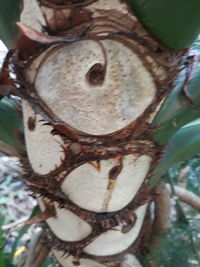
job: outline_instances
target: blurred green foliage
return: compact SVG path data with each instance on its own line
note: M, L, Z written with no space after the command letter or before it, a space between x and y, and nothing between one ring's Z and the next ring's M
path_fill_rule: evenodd
M15 24L16 21L19 21L20 9L20 0L4 0L6 1L1 0L0 3L0 38L8 48L12 48L16 45L15 44L18 34L18 30Z
M149 263L151 259L155 257L157 261L159 267L195 267L200 266L200 221L200 217L199 212L187 205L182 203L174 195L173 206L172 204L173 210L171 217L171 222L170 227L166 233L163 237L163 240L158 249L158 248L151 250L151 252L147 257L143 258L143 263L142 261L144 267L149 267ZM176 185L180 185L199 196L200 196L200 153L198 153L192 158L187 160L181 161L175 164L164 173L162 180L166 183L171 183L172 186ZM182 216L180 216L180 209L181 207ZM184 168L184 175L182 172Z
M24 145L20 137L22 137L23 133L23 128L22 115L20 112L20 103L18 99L12 99L5 97L0 101L0 140L20 151L24 151L25 149Z
M10 254L5 252L4 249L3 249L6 243L5 235L3 229L2 231L3 219L4 218L0 217L0 266L3 267L12 267L16 265L12 264L12 258Z

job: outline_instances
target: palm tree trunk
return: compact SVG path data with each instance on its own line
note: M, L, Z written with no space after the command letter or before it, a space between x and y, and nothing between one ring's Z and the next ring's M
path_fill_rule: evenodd
M51 217L46 220L46 231L49 244L55 257L62 266L102 267L107 266L141 266L136 257L141 254L151 230L151 224L149 214L149 204L152 200L155 191L148 184L153 168L157 165L163 150L153 139L156 128L152 123L163 101L173 87L184 53L167 48L154 39L143 27L126 1L112 0L88 0L84 1L52 0L25 0L19 25L22 31L12 60L16 77L16 85L15 94L23 98L25 136L28 158L23 160L26 171L24 179L36 195L42 211L51 210Z

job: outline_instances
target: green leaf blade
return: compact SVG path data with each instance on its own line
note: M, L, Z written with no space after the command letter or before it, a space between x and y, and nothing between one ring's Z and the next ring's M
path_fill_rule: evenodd
M166 144L175 133L179 129L183 126L192 121L200 117L200 64L199 62L194 71L192 77L187 89L187 97L183 91L184 82L185 80L186 70L182 71L177 81L177 85L165 101L155 119L154 123L159 128L154 137L154 140L160 145Z
M149 32L164 44L169 47L173 49L181 50L191 45L197 37L200 31L200 0L128 0L130 4L133 8L141 22L146 27Z
M14 24L19 20L20 10L20 0L1 0L0 3L0 38L8 48L12 48L16 45L15 44L18 34L18 30L16 25Z
M159 165L157 166L153 172L153 174L149 184L150 186L154 186L158 180L164 173L167 169L177 162L185 160L190 158L194 155L198 153L200 150L200 123L193 123L195 124L190 124L178 130L176 134L173 136L168 145L165 149L164 152L163 156L160 161Z
M4 98L4 99L0 101L0 140L18 150L24 150L24 146L20 140L18 139L18 135L22 134L23 132L23 126L22 117L18 111L17 111L13 102L13 101L7 98Z

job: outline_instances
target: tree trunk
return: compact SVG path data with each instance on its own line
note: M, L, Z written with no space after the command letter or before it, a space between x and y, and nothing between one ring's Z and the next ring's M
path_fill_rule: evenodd
M42 211L50 210L51 217L46 220L46 231L49 244L55 257L62 266L100 267L107 266L141 266L136 257L142 254L151 231L151 223L149 213L149 204L153 199L154 189L147 185L153 169L157 164L164 148L157 145L153 139L156 128L152 123L163 101L174 85L174 79L177 75L184 51L180 52L167 48L154 39L143 27L126 1L114 0L37 0L24 0L20 27L22 32L12 59L13 68L16 75L15 94L22 98L24 119L25 135L28 157L23 159L26 172L24 179L36 195Z

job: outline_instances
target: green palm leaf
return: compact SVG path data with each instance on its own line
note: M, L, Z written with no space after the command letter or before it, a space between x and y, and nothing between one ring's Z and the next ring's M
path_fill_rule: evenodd
M168 97L166 101L165 101L154 122L159 128L154 137L155 141L161 145L166 144L169 140L176 132L179 128L188 123L200 117L200 62L196 68L195 68L193 73L192 78L187 89L187 97L183 91L183 87L185 79L185 74L186 70L182 72L178 80L177 85Z
M153 173L152 177L150 181L150 186L153 186L169 167L176 163L190 158L194 155L200 151L200 123L198 120L197 122L191 123L178 130L176 134L172 137L169 143L164 152L162 159L161 159L159 164L155 169Z
M200 31L200 0L128 0L135 11L140 20L147 29L159 40L164 44L169 47L175 49L183 49L190 46L197 37Z

